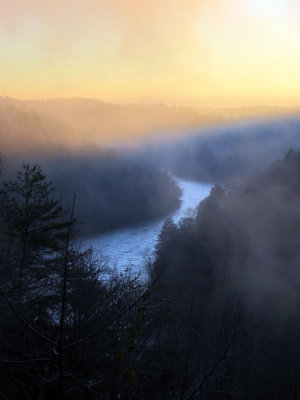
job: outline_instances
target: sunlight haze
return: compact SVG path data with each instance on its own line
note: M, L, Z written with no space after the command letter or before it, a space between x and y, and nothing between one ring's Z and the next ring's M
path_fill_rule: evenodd
M299 105L300 75L300 30L299 3L293 0L159 0L112 0L108 2L101 0L43 0L0 0L0 95L21 98L82 97L97 98L107 101L160 101L173 104L220 106L233 105Z

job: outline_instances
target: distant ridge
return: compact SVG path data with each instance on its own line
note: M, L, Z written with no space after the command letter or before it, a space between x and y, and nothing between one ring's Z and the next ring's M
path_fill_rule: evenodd
M12 148L16 149L21 148L47 146L58 146L77 147L97 144L102 146L114 143L130 143L151 138L181 136L184 131L198 129L230 122L267 118L279 118L295 116L300 114L300 107L281 107L269 106L247 107L207 108L176 106L171 106L163 104L138 104L130 103L124 104L110 103L95 99L75 98L62 98L38 100L19 100L8 97L0 97L0 145L2 149Z

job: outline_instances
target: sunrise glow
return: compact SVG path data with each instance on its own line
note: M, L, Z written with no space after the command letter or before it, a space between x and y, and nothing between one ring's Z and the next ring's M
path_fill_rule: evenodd
M175 103L195 103L213 105L240 104L300 104L300 6L293 0L73 0L0 0L0 94L19 98L82 97L91 97L109 101L159 101Z

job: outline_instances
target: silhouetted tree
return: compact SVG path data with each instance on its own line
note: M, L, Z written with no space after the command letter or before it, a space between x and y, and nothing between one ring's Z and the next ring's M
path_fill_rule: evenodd
M3 181L1 185L1 196L3 200L2 209L2 235L1 239L8 244L7 248L14 253L14 261L18 269L18 275L19 285L22 285L24 270L26 264L31 265L36 264L41 258L56 251L60 251L65 236L68 223L64 219L65 213L62 208L60 200L52 197L53 188L51 183L47 181L40 166L36 164L23 163L22 169L18 172L16 181Z

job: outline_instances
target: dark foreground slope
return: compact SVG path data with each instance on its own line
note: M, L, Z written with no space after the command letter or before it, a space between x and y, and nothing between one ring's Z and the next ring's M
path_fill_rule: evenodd
M234 187L215 187L208 198L200 204L196 218L183 220L178 228L168 220L160 236L157 248L157 260L154 265L154 276L159 275L160 285L157 296L170 302L162 302L162 312L165 317L164 336L159 350L165 359L168 379L178 379L183 386L185 375L191 393L205 394L205 399L287 399L298 398L300 394L299 376L300 370L300 320L299 316L300 294L300 206L300 153L289 151L283 160L275 163L265 171ZM180 361L180 367L172 362L168 353Z

